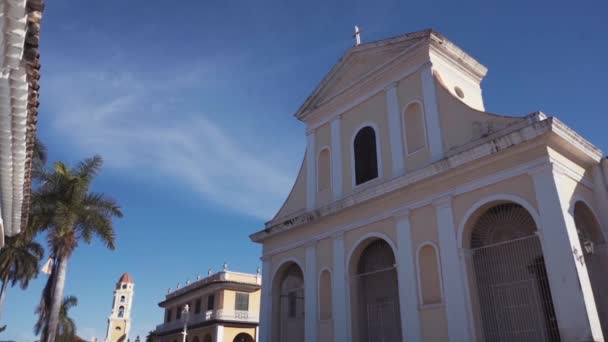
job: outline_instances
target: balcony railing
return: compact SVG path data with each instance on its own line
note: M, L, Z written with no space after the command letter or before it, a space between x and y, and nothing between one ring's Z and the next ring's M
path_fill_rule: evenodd
M219 309L204 312L197 314L190 314L188 321L188 326L190 326L212 320L217 320L252 323L259 323L258 313L249 311ZM156 331L158 333L178 329L182 329L184 325L184 319L183 318L158 325L157 324Z

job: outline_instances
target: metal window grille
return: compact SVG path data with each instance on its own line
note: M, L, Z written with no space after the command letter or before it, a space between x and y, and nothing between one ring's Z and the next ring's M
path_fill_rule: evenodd
M481 315L485 339L489 341L559 341L559 334L543 257L539 240L536 235L511 241L486 246L473 250L473 261L475 270Z

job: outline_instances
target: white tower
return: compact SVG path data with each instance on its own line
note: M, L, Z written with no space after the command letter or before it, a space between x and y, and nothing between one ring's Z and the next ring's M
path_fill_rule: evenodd
M116 342L127 341L131 323L131 310L133 301L134 289L134 284L132 278L128 273L124 273L117 282L114 292L114 296L111 313L108 319L108 328L105 341L108 342Z

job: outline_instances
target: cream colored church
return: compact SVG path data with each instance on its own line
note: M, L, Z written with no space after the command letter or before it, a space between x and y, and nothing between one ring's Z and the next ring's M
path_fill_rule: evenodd
M608 232L608 162L600 150L559 120L539 112L523 116L505 116L485 112L481 83L488 70L471 56L437 32L426 30L375 42L360 44L348 50L294 115L306 125L307 148L302 166L289 197L274 218L250 238L263 245L263 274L260 342L480 341L603 341L608 334L608 251L605 243Z

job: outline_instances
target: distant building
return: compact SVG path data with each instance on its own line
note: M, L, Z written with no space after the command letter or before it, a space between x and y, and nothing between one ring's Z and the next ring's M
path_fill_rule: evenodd
M134 287L134 283L132 278L129 273L124 273L118 281L115 288L111 314L108 319L108 327L105 342L127 342L131 325L131 310L133 305Z
M487 341L604 341L608 333L608 162L601 150L556 118L538 112L523 116L502 116L485 111L481 83L488 70L453 42L431 29L372 42L358 44L348 50L294 115L305 124L307 143L303 164L283 207L251 239L263 245L263 279L260 342ZM521 84L534 93L533 86Z
M44 0L2 0L0 7L0 249L4 244L4 235L11 236L19 233L27 223L31 182L32 159L36 137L36 126L38 110L38 95L40 72L39 50L40 32L40 23L44 6Z
M233 272L225 270L193 282L166 295L165 300L159 303L160 307L164 308L164 323L159 325L153 333L155 342L181 342L183 338L182 333L186 318L182 313L187 304L189 308L189 312L187 324L187 342L251 342L258 341L258 330L261 284L262 280L260 274L249 274Z

